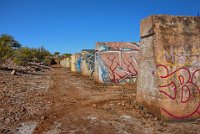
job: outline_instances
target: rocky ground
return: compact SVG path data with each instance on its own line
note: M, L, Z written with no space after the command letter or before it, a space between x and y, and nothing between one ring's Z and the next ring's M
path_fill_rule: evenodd
M200 122L197 121L193 122L165 122L148 113L137 105L135 98L136 98L136 87L133 85L122 86L118 85L100 85L94 82L93 78L84 77L77 74L74 74L68 70L57 67L53 67L55 69L31 75L27 74L19 74L13 75L8 71L0 71L0 133L7 134L13 133L20 134L29 134L33 133L38 134L42 133L47 134L71 133L78 134L113 134L117 133L122 134L164 134L200 134Z

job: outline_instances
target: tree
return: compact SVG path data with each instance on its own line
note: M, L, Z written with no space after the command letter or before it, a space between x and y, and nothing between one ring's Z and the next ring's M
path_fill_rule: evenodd
M54 52L54 56L56 56L60 55L60 52Z
M15 40L12 36L4 34L2 34L0 38L3 42L4 40L4 44L5 43L11 47L15 49L22 47L21 46L21 44Z
M15 40L12 36L4 34L3 33L0 37L0 61L3 61L7 59L12 57L13 55L14 50L19 49L21 46L21 44Z
M15 49L17 49L21 48L22 45L16 41L14 40L13 40L9 43L11 43L11 47Z
M3 61L8 58L11 57L12 53L12 48L11 47L10 40L14 39L10 36L5 35L1 35L0 38L0 60Z
M72 55L69 53L65 53L61 56L70 57Z
M34 48L22 47L22 45L11 36L10 35L2 34L0 37L0 62L4 61L9 58L9 59L13 60L16 64L21 65L25 65L29 62L38 62L46 64L46 63L50 63L51 53L43 47L38 48ZM58 55L60 54L59 52Z
M51 53L43 47L39 48L31 48L23 47L15 51L14 62L19 65L25 65L29 62L39 62L45 64L51 63L50 62Z
M24 47L23 47L19 49L14 52L14 56L15 54L14 58L14 62L19 65L26 65L27 63L32 61L34 57L32 52L30 48Z
M51 53L43 47L41 47L37 49L36 52L35 59L36 57L38 61L42 63L46 63L51 61L50 60Z

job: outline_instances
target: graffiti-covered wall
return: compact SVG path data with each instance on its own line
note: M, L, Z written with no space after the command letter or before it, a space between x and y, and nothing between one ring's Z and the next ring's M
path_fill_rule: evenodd
M169 16L161 15L154 15L156 16L151 16L141 22L141 34L139 68L139 73L137 87L137 101L147 108L151 112L168 119L185 119L200 118L200 26L200 17Z
M69 58L64 58L60 60L60 66L67 68L72 67L70 66L71 64L71 58L67 57Z
M76 54L71 55L71 71L73 72L80 73L81 71L81 54L80 53L76 53Z
M82 55L81 70L81 74L85 76L92 76L94 71L94 60L95 50L84 50L82 51Z
M109 82L118 83L134 83L138 74L138 66L137 64L139 47L136 43L124 42L99 42L96 44L95 63L95 78L97 82L102 83L111 83Z

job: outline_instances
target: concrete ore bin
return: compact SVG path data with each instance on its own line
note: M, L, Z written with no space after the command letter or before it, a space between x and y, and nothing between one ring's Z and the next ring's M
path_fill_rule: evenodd
M72 55L71 56L71 71L76 73L80 73L81 71L81 53L76 53Z
M60 66L64 67L65 68L69 68L71 63L71 61L70 57L66 57L60 60Z
M151 112L158 116L171 120L185 120L199 118L200 116L200 17L180 16L157 15L153 15L141 21L140 33L141 37L140 46L139 71L137 87L137 100L141 105L145 107Z
M85 49L87 50L82 50L82 54L81 69L81 74L84 76L93 76L94 68L94 60L95 50Z
M138 72L137 73L138 67L137 63L138 61L138 53L139 49L138 44L131 42L98 42L96 43L95 64L95 80L99 83L115 83L124 84L131 83L135 83Z

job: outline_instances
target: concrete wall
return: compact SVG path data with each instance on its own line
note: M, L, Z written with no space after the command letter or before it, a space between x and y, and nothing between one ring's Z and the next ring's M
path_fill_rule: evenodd
M83 50L82 53L81 69L81 74L85 76L92 76L94 71L94 60L95 50Z
M64 58L61 60L60 61L60 66L67 68L72 67L70 66L71 64L71 58L67 57L69 58Z
M71 55L71 71L73 72L80 73L81 71L81 54L80 53L76 53L76 54Z
M169 16L163 15L154 15L156 16L151 16L141 21L141 25L140 32L141 38L140 47L139 72L137 88L137 101L144 106L151 112L168 119L191 119L200 117L200 17Z
M69 68L71 67L71 58L69 56L66 60L66 67Z
M137 59L138 61L138 52L139 48L137 44L136 43L126 42L98 42L96 45L95 64L95 80L100 83L108 83L112 82L117 83L130 83L135 82L136 78L138 74L137 69L138 71Z
M66 67L65 62L64 58L63 60L62 58L60 61L60 66L62 67Z

